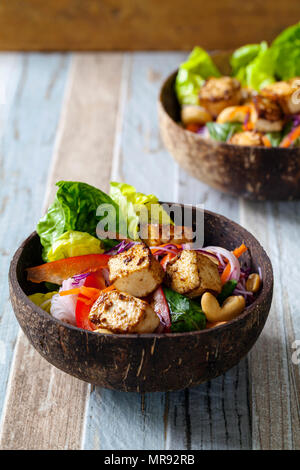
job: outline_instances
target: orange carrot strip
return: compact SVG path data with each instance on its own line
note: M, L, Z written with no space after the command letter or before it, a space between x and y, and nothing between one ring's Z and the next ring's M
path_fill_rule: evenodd
M156 247L152 247L151 250L152 254L154 254L158 251L165 247L166 246L170 245L170 244L175 246L176 248L181 249L182 249L182 245L177 244L170 242L172 243L168 242L170 243L167 243L160 245Z
M242 244L234 250L233 249L233 253L238 259L246 250L247 252L247 248L244 243ZM230 272L231 267L229 262L223 271L221 277L221 281L223 285L226 282Z
M247 248L243 242L239 247L234 250L233 249L233 254L238 258L245 252L247 251Z
M164 256L160 262L160 263L164 270L166 270L166 267L169 261L175 257L176 257L176 254L170 253L168 253L168 254Z
M272 147L272 145L268 137L267 136L263 136L262 141L263 139L264 146L268 147Z
M70 289L70 290L63 291L59 292L59 295L62 296L78 294L80 293L81 294L88 298L100 293L102 291L100 290L95 288L82 286L82 287Z
M290 133L284 138L280 144L280 147L285 148L289 147L299 136L300 138L300 125L299 125Z
M59 295L62 296L78 294L80 294L88 298L94 298L95 296L99 297L100 293L103 293L116 289L116 288L113 284L104 289L99 289L91 287L82 286L79 288L75 288L68 290L59 292Z
M193 123L191 123L186 125L185 129L195 133L202 127L199 124Z
M101 293L105 293L110 291L112 290L116 290L116 288L114 284L111 285L106 288L102 290L101 289Z

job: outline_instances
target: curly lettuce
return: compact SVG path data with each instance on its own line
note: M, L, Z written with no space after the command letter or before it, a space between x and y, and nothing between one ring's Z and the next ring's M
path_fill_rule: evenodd
M104 252L101 241L97 238L85 232L72 231L68 231L64 233L54 241L47 255L48 261L54 261L71 257L84 255L91 254L100 254Z
M181 64L178 71L175 83L175 91L180 105L187 105L185 104L197 105L199 101L198 97L199 91L205 80L211 77L220 77L221 75L210 56L206 51L199 47L195 47L188 57L187 61Z
M50 314L51 302L52 297L56 294L57 294L57 291L51 291L53 292L43 293L36 293L28 296L30 300L38 306L40 307L48 313Z
M151 218L151 223L172 224L171 219L159 203L158 199L154 194L147 195L136 191L135 187L125 183L111 182L110 185L110 196L119 207L122 218L127 221L127 229L129 238L136 240L139 238L139 228L140 224L148 223Z
M277 80L286 80L300 75L300 22L283 31L272 43L270 47L264 42L257 44L252 44L244 46L236 50L232 55L230 61L233 75L240 80L243 85L258 91Z
M80 182L60 181L57 183L58 189L53 203L49 208L45 216L41 218L37 225L37 230L43 249L43 259L49 262L48 254L55 242L65 233L69 231L74 231L85 232L96 238L97 224L103 219L107 220L111 218L111 226L116 226L117 233L119 229L119 207L109 196L100 190L90 185ZM104 215L97 215L97 208L102 205L107 205L115 209L105 217ZM111 240L104 239L102 241L105 246L111 246Z

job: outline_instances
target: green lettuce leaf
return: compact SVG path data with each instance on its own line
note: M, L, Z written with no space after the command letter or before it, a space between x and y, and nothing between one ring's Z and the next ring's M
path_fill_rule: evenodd
M252 44L244 46L236 50L232 55L230 60L233 76L240 80L243 86L249 87L258 90L275 81L274 75L275 71L275 63L272 51L269 50L267 43L263 41L259 44Z
M269 48L266 42L259 44L252 44L241 47L234 52L230 60L232 68L233 75L241 81L243 85L258 91L277 80L287 80L300 75L300 22L283 31L272 43Z
M285 29L272 43L271 48L274 52L276 62L275 69L276 76L281 80L287 80L296 77L300 75L300 21L298 23L292 26Z
M235 77L237 75L240 69L244 69L247 65L255 59L260 52L266 48L266 43L262 42L261 44L251 44L243 46L235 50L230 59L230 63L232 68L232 73Z
M37 229L43 249L43 259L48 262L48 254L54 242L66 232L73 231L85 232L95 237L97 225L101 220L105 220L109 224L116 227L116 231L119 232L119 207L109 196L100 190L92 186L81 182L61 181L57 183L58 189L53 203L49 208L45 216L41 218L37 225ZM106 204L114 208L114 212L108 213L107 218L103 215L96 216L97 207ZM102 243L106 246L111 246L113 241L104 239Z
M53 242L51 247L47 255L48 261L54 261L71 257L84 255L91 254L98 254L103 253L102 243L99 239L94 237L86 232L72 231L68 231L64 233Z
M188 57L187 61L181 64L179 68L175 83L175 91L180 105L189 104L199 104L198 93L205 80L211 77L220 77L221 75L208 53L199 47L195 47Z
M240 123L233 123L229 122L223 123L210 122L205 124L209 132L210 137L215 140L221 142L225 142L229 140L233 134L234 134L243 130L242 124Z
M48 313L50 314L51 301L52 297L59 291L52 291L54 292L42 293L36 293L28 296L30 300L38 306L40 307Z
M184 296L176 292L169 288L164 286L163 289L169 306L171 317L171 332L184 332L200 330L206 328L206 318L203 312L199 303Z
M151 223L161 223L168 224L172 223L170 218L159 203L157 197L152 194L148 195L137 192L135 187L125 183L111 182L110 185L110 196L119 207L122 218L127 221L128 237L136 241L139 237L138 233L139 231L139 224L149 223L151 215Z
M274 51L269 48L266 42L262 42L260 45L260 48L257 55L244 67L240 68L235 78L239 78L244 86L246 86L255 90L259 90L275 81L275 55Z
M296 43L294 42L300 41L300 20L298 23L289 27L284 30L276 37L272 43L272 47L274 45L278 45L289 42L292 43Z

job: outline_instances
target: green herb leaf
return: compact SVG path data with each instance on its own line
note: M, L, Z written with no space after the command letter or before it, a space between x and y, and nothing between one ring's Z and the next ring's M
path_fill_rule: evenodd
M217 141L221 142L225 142L229 140L234 133L240 132L243 130L242 125L241 123L234 123L228 122L220 124L220 123L213 122L209 122L207 123L206 124L206 128L207 127L211 138Z
M203 312L199 303L184 296L178 293L167 287L163 287L164 292L169 306L171 317L171 332L183 332L200 330L205 328L206 324L206 318Z
M225 300L232 294L237 285L237 281L235 280L229 280L223 285L221 293L217 296L217 299L219 302L221 306Z

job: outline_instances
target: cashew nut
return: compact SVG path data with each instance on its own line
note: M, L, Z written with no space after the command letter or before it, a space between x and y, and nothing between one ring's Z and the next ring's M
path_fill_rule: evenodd
M257 273L253 273L251 274L250 274L246 282L246 287L247 291L255 293L260 289L261 279L260 281L260 277Z
M99 328L95 330L94 331L98 333L113 334L113 332L107 329L103 328Z
M208 292L205 292L202 297L201 302L201 306L204 313L206 317L209 322L217 322L228 321L234 318L240 314L244 309L246 305L245 300L243 296L231 296L226 299L221 308L215 296Z
M195 105L187 105L182 107L181 114L181 118L182 122L186 125L190 123L204 124L207 122L212 121L212 117L203 107Z

